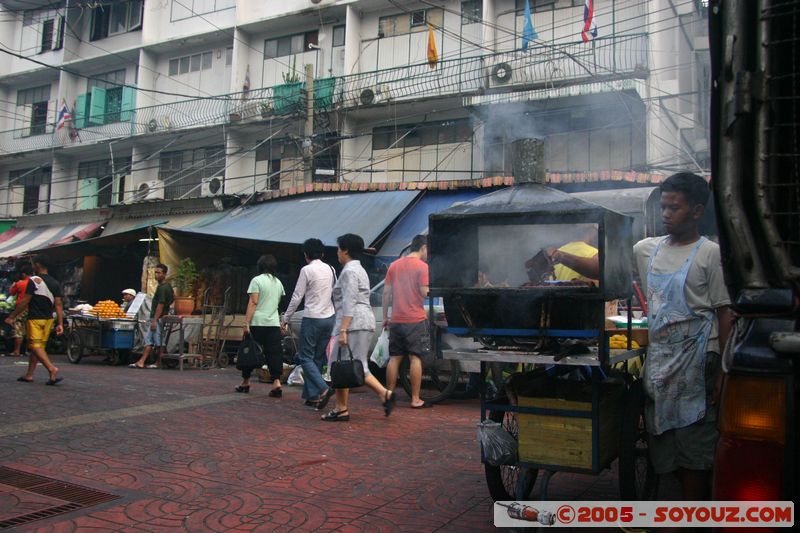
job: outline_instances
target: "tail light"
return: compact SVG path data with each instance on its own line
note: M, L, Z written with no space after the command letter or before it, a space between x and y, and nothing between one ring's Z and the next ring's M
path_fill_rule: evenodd
M782 492L786 433L786 403L787 385L785 380L780 378L727 375L723 389L719 421L720 435L715 460L713 490L713 500L780 500Z

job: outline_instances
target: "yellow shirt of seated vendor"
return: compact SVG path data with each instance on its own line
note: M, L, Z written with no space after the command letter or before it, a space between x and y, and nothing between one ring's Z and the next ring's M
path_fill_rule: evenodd
M599 252L598 249L582 241L575 241L566 244L557 249L559 252L563 252L577 257L590 258L597 256ZM554 280L567 281L578 280L592 282L596 280L584 276L572 269L559 263L554 266Z

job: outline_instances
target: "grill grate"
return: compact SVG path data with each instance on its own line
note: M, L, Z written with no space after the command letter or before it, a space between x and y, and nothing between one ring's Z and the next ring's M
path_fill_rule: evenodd
M797 0L772 0L761 13L762 20L767 21L769 31L767 39L762 43L768 55L765 70L766 90L765 100L770 109L772 123L768 129L769 147L764 155L769 169L763 186L768 202L767 215L777 229L778 245L786 255L790 264L796 267L800 264L800 226L796 223L800 215L800 145L800 100L798 82L800 78L795 68L800 57L800 14Z
M7 519L0 521L0 529L13 527L91 506L111 501L120 498L117 495L62 481L5 467L0 467L0 483L28 492L61 500L67 503Z

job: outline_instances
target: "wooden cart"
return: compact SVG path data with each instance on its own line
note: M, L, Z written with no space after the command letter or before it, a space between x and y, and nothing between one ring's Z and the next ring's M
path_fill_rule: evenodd
M499 466L488 464L482 450L487 485L494 500L528 499L540 470L544 475L539 498L546 499L550 479L557 471L597 475L618 459L620 497L625 500L640 500L653 498L657 489L657 478L649 461L643 413L644 398L640 380L627 369L630 361L644 357L646 349L608 350L608 333L600 331L598 348L591 354L561 357L517 350L445 350L442 355L448 359L479 362L484 377L489 363L519 363L535 366L535 370L516 375L511 384L517 390L510 390L499 399L487 401L485 380L480 380L481 421L488 419L501 423L518 442L517 462ZM550 331L545 334L574 338L586 338L599 333L591 331Z

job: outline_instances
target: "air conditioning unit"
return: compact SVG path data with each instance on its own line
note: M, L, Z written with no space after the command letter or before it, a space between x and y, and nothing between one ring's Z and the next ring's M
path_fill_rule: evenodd
M367 106L369 105L373 105L385 102L392 98L392 93L389 85L377 85L370 88L366 88L361 91L358 98L357 105Z
M135 194L135 200L140 201L164 199L164 190L163 183L159 180L152 180L141 183L138 187Z
M201 196L205 197L218 196L223 195L223 181L221 177L211 177L209 178L203 178L201 184Z
M515 71L513 63L511 61L505 62L507 61L498 60L497 62L487 67L488 88L495 88L506 87L515 81Z

